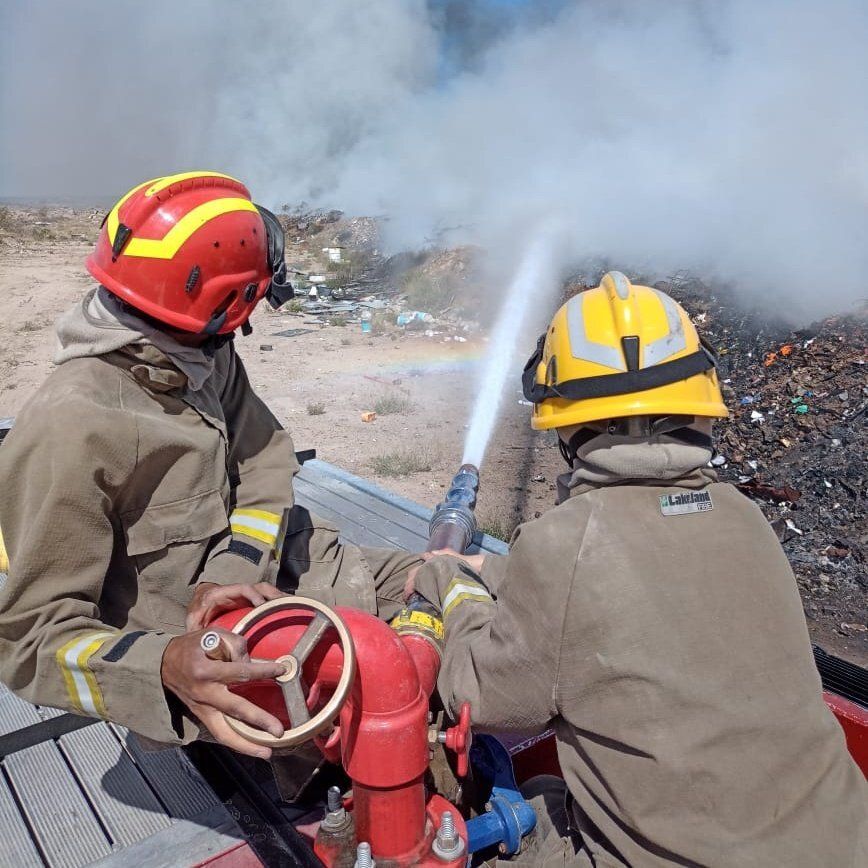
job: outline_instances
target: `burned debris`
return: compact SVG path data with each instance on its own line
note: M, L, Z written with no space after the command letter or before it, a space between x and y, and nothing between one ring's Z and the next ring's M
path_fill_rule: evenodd
M799 331L744 308L737 299L696 282L662 285L688 309L701 334L717 348L725 397L732 411L730 419L719 425L718 455L714 462L722 480L731 482L760 506L785 549L798 580L808 618L847 640L848 647L868 652L868 601L866 495L868 488L868 428L865 421L868 396L868 306L847 315L830 317Z

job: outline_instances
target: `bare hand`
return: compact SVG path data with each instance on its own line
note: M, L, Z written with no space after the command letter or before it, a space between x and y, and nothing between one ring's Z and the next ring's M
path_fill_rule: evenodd
M187 631L200 630L224 612L250 605L255 607L269 601L286 595L269 583L220 585L215 583L204 582L197 585L192 599L188 607L186 622Z
M217 630L232 658L227 662L209 660L199 644L204 631L190 632L172 639L166 647L161 664L161 679L166 689L171 691L198 719L211 733L218 742L241 753L268 760L272 754L269 748L253 744L234 732L225 721L223 713L280 738L284 732L283 724L275 717L244 698L231 692L228 685L263 679L274 679L285 671L282 665L273 661L251 660L247 651L246 639L225 630Z
M482 568L485 557L485 554L481 553L470 555L462 554L450 549L440 549L429 552L424 552L419 555L426 562L438 556L445 555L457 558L467 564L475 573L479 574ZM408 577L404 587L403 596L405 602L415 591L415 579L422 565L418 565L410 569L408 573Z

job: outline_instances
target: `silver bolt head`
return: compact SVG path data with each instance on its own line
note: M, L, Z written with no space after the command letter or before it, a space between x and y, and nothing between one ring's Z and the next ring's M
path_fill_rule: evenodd
M457 835L451 847L447 848L442 845L438 838L435 838L432 844L432 851L437 858L445 862L453 861L464 853L465 849L464 841Z

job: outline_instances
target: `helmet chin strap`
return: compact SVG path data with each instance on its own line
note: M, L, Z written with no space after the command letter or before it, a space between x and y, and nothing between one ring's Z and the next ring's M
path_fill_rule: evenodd
M220 334L209 336L205 342L201 345L201 349L207 357L212 358L217 352L221 348L234 339L234 332L226 334Z

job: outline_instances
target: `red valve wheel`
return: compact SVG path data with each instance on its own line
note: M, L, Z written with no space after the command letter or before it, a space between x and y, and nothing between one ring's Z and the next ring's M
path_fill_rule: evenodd
M329 607L315 600L296 596L288 596L267 602L253 609L232 627L232 632L246 637L252 629L264 619L277 612L289 610L307 610L313 612L313 618L290 652L276 659L285 666L285 673L276 678L292 725L280 738L224 714L227 723L236 733L254 743L276 749L293 747L308 741L330 727L350 693L356 670L356 657L351 635L341 618ZM337 633L343 656L343 663L337 686L324 707L311 717L301 678L303 664L324 637L329 628L333 628Z
M471 724L471 710L469 702L464 702L461 707L458 721L456 725L447 729L445 735L445 746L456 754L458 777L465 777L469 769L469 755L472 741Z

